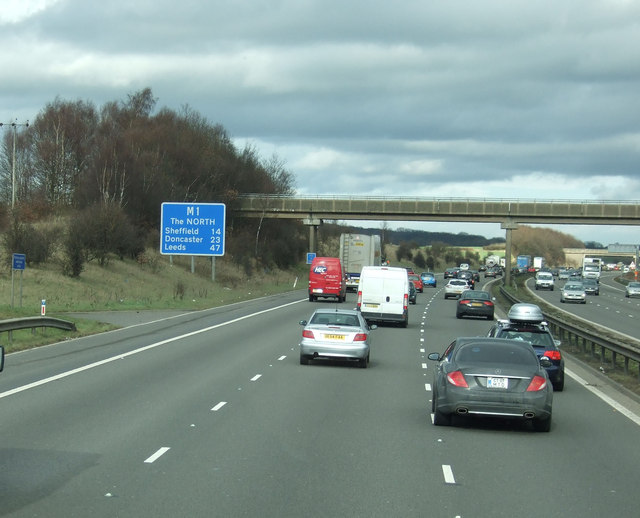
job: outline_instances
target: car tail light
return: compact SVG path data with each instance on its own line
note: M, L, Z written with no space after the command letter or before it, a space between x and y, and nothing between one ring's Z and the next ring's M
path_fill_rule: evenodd
M357 308L359 309L361 308L362 300L362 291L358 291L357 304Z
M489 301L484 301L484 305L491 307L494 306L493 302Z
M466 381L462 372L460 371L455 371L447 374L447 378L450 384L455 385L453 386L459 387L468 388L468 385Z
M461 299L463 300L459 300L459 304L467 304L471 302L470 299Z
M545 389L547 382L546 378L542 376L537 375L534 376L526 390L527 392L534 391L539 391Z
M313 332L310 330L303 330L302 334L303 338L306 338L315 339Z
M550 350L544 352L543 356L545 356L550 360L554 361L554 360L558 361L562 359L561 352L557 350Z
M368 336L364 333L357 333L354 338L354 341L357 342L362 341L366 341L367 337Z
M404 295L403 305L403 309L406 310L407 310L408 306L408 295L406 292Z

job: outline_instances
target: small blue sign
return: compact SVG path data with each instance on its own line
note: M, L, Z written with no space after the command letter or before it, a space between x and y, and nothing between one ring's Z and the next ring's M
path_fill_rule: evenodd
M12 260L14 270L25 270L26 260L26 258L25 254L21 254L15 253L13 255L13 262Z
M225 228L226 208L225 204L217 203L186 203L166 202L161 205L161 235L160 250L161 254L172 255L223 256L225 251Z
M314 258L316 257L316 253L307 253L307 257L306 264L310 264L312 263Z

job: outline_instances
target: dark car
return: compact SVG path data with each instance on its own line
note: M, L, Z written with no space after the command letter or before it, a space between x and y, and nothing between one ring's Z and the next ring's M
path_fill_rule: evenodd
M494 318L494 305L490 293L486 291L467 290L462 293L458 301L456 312L456 317L460 319L466 316L473 316L482 317L491 320Z
M409 303L412 304L416 304L417 302L417 291L415 285L411 280L409 283Z
M457 277L458 279L467 280L472 290L474 288L476 280L472 271L470 270L462 270L458 272Z
M565 373L564 359L559 348L561 341L555 340L547 324L539 307L533 304L519 303L512 306L508 314L509 320L498 320L490 329L487 336L491 337L512 339L525 343L531 344L538 358L546 358L550 361L545 368L555 391L562 391L564 387Z
M443 353L430 353L428 359L439 362L434 375L432 406L434 425L451 425L453 415L468 416L485 416L530 421L536 431L548 432L551 427L553 390L543 365L549 360L539 360L531 346L525 347L513 340L477 337L462 337L453 341Z
M428 287L429 286L433 287L437 287L437 281L434 273L430 272L422 272L420 275L424 287Z
M449 268L445 269L444 274L444 279L451 278L457 278L457 274L460 268L454 267L453 268Z
M588 296L589 294L599 296L599 286L598 282L594 279L583 279L582 282L584 289L585 292Z

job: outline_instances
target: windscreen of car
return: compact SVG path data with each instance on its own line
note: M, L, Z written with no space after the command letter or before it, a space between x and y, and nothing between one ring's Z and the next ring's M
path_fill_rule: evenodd
M473 364L483 363L494 364L503 364L536 365L537 360L530 350L524 348L494 344L469 344L460 348L455 356L456 363Z
M545 331L534 329L504 329L498 333L497 337L519 340L529 342L535 346L556 347L550 334Z
M565 286L565 290L575 291L579 291L583 289L583 286L580 284L569 284Z

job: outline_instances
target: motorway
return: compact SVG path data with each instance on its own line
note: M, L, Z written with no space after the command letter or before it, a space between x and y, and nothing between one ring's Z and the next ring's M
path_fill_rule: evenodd
M640 339L640 298L625 298L625 287L613 280L620 272L603 272L600 284L600 295L587 295L587 304L568 303L560 304L560 289L566 281L556 279L554 291L543 290L533 291L533 293L559 308L587 321L611 328L621 333ZM533 289L535 285L532 278L528 282L528 287Z
M302 328L297 324L316 308L333 302L310 303L303 290L205 311L172 316L96 336L73 340L8 356L0 381L0 460L0 515L16 517L213 517L248 516L273 517L506 517L539 514L549 517L635 516L637 512L637 475L640 462L640 419L630 410L599 398L600 377L586 370L567 378L564 392L554 394L554 415L551 433L534 433L527 425L489 420L456 421L452 427L434 427L431 418L430 387L434 365L425 358L429 352L440 351L456 336L485 334L491 324L485 320L455 319L455 300L444 300L441 275L438 288L418 294L418 304L411 307L409 328L381 327L374 331L370 368L360 369L337 362L299 366L297 346ZM355 296L350 293L344 307L354 307Z

